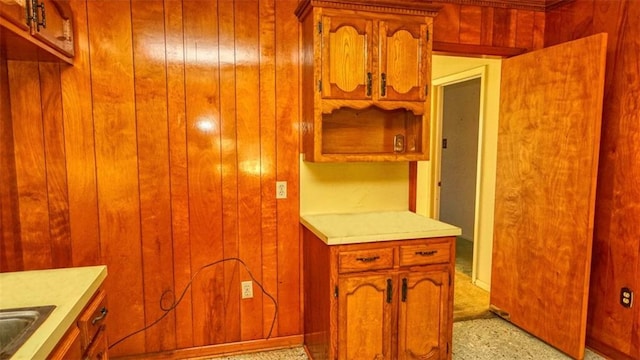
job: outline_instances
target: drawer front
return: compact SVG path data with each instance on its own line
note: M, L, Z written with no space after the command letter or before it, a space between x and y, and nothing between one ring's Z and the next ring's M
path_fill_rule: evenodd
M339 272L342 273L370 270L387 269L393 267L393 262L394 248L384 248L382 249L361 250L349 251L341 251L338 256Z
M104 328L107 314L108 312L106 304L106 294L104 290L100 290L87 306L81 315L78 320L78 326L81 332L81 341L83 350L86 350L96 336L98 332Z
M446 263L450 261L450 252L451 242L438 242L440 243L435 243L419 245L406 245L400 247L400 266L424 265L433 264Z

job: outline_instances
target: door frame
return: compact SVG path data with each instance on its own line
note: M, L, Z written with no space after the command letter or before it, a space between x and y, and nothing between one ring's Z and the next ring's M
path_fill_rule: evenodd
M476 163L476 175L475 188L473 245L472 272L471 280L475 285L477 278L477 265L478 249L480 241L488 241L481 238L479 230L480 226L481 195L482 163L483 153L485 94L487 65L483 65L478 67L467 70L435 79L432 82L434 102L434 114L433 119L435 119L432 130L431 169L431 198L430 210L432 215L435 219L439 219L440 215L440 183L442 163L442 137L443 117L444 87L462 82L479 78L480 80L480 97L478 115L478 143Z

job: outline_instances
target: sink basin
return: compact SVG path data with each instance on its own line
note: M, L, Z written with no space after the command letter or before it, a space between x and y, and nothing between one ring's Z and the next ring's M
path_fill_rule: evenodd
M44 321L55 307L54 305L44 306L10 309L0 309L0 359L9 359L20 347L35 331Z

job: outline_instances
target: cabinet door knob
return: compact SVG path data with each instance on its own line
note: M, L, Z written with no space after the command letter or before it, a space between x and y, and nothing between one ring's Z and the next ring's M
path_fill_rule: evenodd
M372 88L372 74L373 73L369 72L367 74L367 83L366 92L366 96L371 96Z
M386 77L386 73L381 73L381 96L386 96Z
M387 303L391 303L392 301L392 289L393 291L392 281L391 279L387 279Z

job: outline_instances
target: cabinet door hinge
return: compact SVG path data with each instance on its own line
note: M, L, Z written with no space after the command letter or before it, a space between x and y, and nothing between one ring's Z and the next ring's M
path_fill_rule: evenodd
M322 22L318 22L317 29L318 29L318 33L321 34L322 34L323 28Z
M318 83L318 91L321 92L322 90L322 80L319 80Z
M338 291L338 286L335 286L334 291L334 297L337 298L338 298L339 290Z

